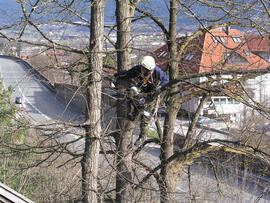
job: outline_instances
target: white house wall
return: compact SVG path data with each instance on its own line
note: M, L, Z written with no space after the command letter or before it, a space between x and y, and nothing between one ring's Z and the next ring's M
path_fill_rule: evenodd
M211 97L211 100L213 101L209 101L204 105L202 114L217 114L215 115L221 114L232 115L236 116L236 114L240 114L243 110L243 104L236 101L231 98L223 96L213 96L215 97Z
M249 87L253 90L254 94L254 100L259 103L267 105L269 108L270 104L270 74L264 74L266 75L259 76L253 79L248 80L247 82Z
M201 113L203 115L211 114L215 114L216 116L219 114L225 114L234 116L238 117L242 114L244 109L244 105L233 100L233 103L229 97L221 96L215 96L211 98L213 102L211 105L208 101L208 103L204 105L203 110ZM246 83L247 83L246 87L248 87L252 89L254 94L253 96L255 101L265 105L270 106L270 74L264 74L266 75L259 76L253 79L248 80ZM191 100L187 102L186 102L182 105L182 109L183 109L191 113L195 113L200 101L199 98L195 98ZM222 78L226 80L226 79L230 79L233 77L228 75L226 76L223 75ZM208 79L206 78L201 78L201 82L205 81ZM219 103L214 101L216 100L219 99ZM184 95L188 93L183 93ZM246 109L248 109L247 106ZM192 81L195 82L197 81ZM225 99L225 104L224 102Z
M213 114L217 115L220 114L233 115L240 114L243 110L243 104L240 103L228 97L224 96L213 96L212 98L211 96L212 103L208 101L204 106L203 109L202 114ZM215 75L211 77L218 82L215 83L225 83L231 80L234 77L231 75L227 75L215 76ZM201 77L199 81L204 82L208 80L209 79L205 77Z
M244 105L243 104L230 99L230 98L222 96L218 96L214 97L211 97L212 101L213 102L207 102L207 104L205 104L201 113L201 115L214 115L218 116L220 114L224 114L236 116L236 115L241 113L243 110ZM182 109L183 109L191 113L195 113L198 107L200 100L200 98L195 98L191 100L190 100L182 105Z
M240 103L233 100L228 97L222 96L216 96L211 98L213 102L207 102L204 106L201 115L214 115L218 116L220 114L229 114L235 116L243 111L243 104ZM195 113L198 107L200 101L199 97L190 100L182 105L182 109L186 111L191 113ZM227 79L232 79L232 75L223 75L222 78L225 79L224 81L219 81L222 82L226 82L226 80ZM203 82L207 80L207 78L205 77L201 77L199 82ZM193 83L198 84L198 82L196 83L196 80L192 80ZM216 79L216 76L213 76L213 79ZM187 92L182 94L187 94Z

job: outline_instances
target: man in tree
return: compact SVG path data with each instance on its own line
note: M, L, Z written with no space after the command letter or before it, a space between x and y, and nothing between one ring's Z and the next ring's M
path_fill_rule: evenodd
M160 68L156 66L155 59L151 56L144 56L141 60L140 64L135 66L129 70L116 73L114 76L119 79L127 80L130 82L128 102L128 118L133 121L139 113L141 116L141 122L140 126L141 132L135 144L139 143L140 140L145 136L158 137L157 133L149 129L149 124L151 119L151 115L157 102L157 97L153 96L153 94L158 95L160 92L162 87L167 84L169 80L167 76Z

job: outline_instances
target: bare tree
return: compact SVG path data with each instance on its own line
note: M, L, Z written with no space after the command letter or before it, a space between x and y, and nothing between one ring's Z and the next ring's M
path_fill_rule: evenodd
M198 139L196 138L192 138L192 132L196 125L198 117L202 109L204 103L209 96L226 92L226 88L230 89L234 84L253 76L251 75L240 78L233 83L233 81L228 82L225 86L222 83L222 87L215 86L210 77L208 84L213 84L204 89L204 84L196 84L187 82L186 84L192 85L196 88L202 88L199 90L187 95L182 96L182 98L178 99L178 94L177 83L179 75L178 70L179 64L186 55L186 53L190 47L195 46L193 39L194 39L202 34L202 30L195 31L193 35L186 37L177 47L176 34L176 28L177 8L179 5L186 14L190 14L200 24L202 28L209 32L211 28L235 24L241 25L244 27L253 25L242 23L245 17L241 16L237 11L238 2L230 3L230 4L226 1L220 2L220 5L205 1L200 1L206 8L211 9L207 6L213 6L227 14L222 20L217 17L212 15L207 17L201 16L196 11L195 5L194 8L192 3L176 1L170 1L170 7L169 32L167 32L165 28L156 16L139 9L136 9L140 12L153 19L153 20L161 29L167 37L168 52L167 56L169 73L172 86L169 87L168 96L167 114L165 120L164 129L161 141L161 164L151 171L151 175L147 175L142 182L143 182L160 169L160 179L158 179L159 185L161 189L161 196L160 198L162 202L174 201L173 195L175 191L175 183L177 183L177 174L181 173L183 168L189 161L193 162L194 158L193 154L197 153L201 154L201 143L192 139ZM177 114L182 103L194 97L200 97L205 98L194 115L185 139L184 145L182 145L180 151L175 153L173 150L174 142L174 134L173 130L175 123ZM180 75L180 80L185 85L186 80L182 78L190 79L194 76L187 76L185 71L181 77ZM252 18L251 20L260 31L265 31L259 22L254 22ZM231 142L230 148L231 147L238 149L238 143ZM254 5L261 7L264 3L261 4L256 0ZM250 13L244 8L242 8L242 12ZM223 74L225 75L229 73L225 71L222 73L217 74L219 75ZM206 22L213 24L210 26L206 25ZM267 10L262 9L262 12L267 13ZM217 75L213 71L210 75ZM245 70L240 72L248 74ZM201 77L200 74L194 77ZM218 142L223 142L220 140L215 140ZM257 74L261 74L259 72L257 69ZM171 160L175 157L175 161ZM185 91L183 89L179 91ZM243 102L246 104L249 102ZM207 148L207 145L203 146ZM249 145L246 150L250 147Z
M51 50L54 57L54 62L52 66L59 69L61 65L58 60L58 50L76 53L86 57L80 63L86 65L86 69L77 71L82 71L87 72L83 85L86 90L86 102L85 121L80 124L70 124L69 127L76 126L85 129L85 133L77 138L84 137L84 153L75 155L69 149L65 152L72 154L77 159L81 156L81 176L82 185L81 189L82 193L81 200L84 202L92 202L103 201L98 191L98 170L99 166L100 138L102 133L101 124L101 97L103 60L104 26L104 13L105 1L78 2L70 1L59 1L43 3L39 1L17 1L21 7L21 11L23 16L21 25L14 38L3 34L1 35L10 41L19 41L31 45L40 46L42 50ZM79 24L75 24L82 27L87 27L84 23L88 23L90 30L90 34L87 38L89 39L88 46L81 47L79 46L74 47L54 42L53 37L48 34L46 29L43 30L41 25L50 24L50 21L58 25L74 25L74 17L80 20ZM30 26L34 34L44 42L32 42L22 39ZM59 138L53 137L59 132L55 126L50 129L56 132L52 136L58 144L63 146ZM46 10L50 10L52 16L45 17ZM47 148L54 147L50 140L47 144ZM50 156L57 153L57 149L53 149ZM71 14L70 18L65 20L61 18L67 16ZM83 10L77 12L77 9L82 9L86 8L87 13ZM86 16L90 17L91 12L91 21L87 20Z
M125 97L124 93L129 84L123 81L118 85L118 89L123 93L119 95L117 106L117 110L118 126L119 132L115 137L117 149L117 166L116 189L116 202L127 202L133 199L134 195L131 186L133 181L132 166L132 144L133 132L135 127L135 123L127 119L127 109ZM127 70L131 68L131 59L130 55L131 49L131 22L134 12L136 5L140 1L132 1L126 0L124 1L116 1L117 32L117 43L116 41L117 55L118 71Z
M91 10L91 34L90 39L89 54L88 58L89 62L88 73L88 78L86 88L87 102L87 106L85 128L86 133L85 140L85 145L83 157L81 161L82 169L82 192L83 202L97 202L100 198L98 191L98 175L100 143L100 137L102 132L101 127L101 95L102 79L103 59L102 52L103 54L104 28L104 13L105 1L92 1Z

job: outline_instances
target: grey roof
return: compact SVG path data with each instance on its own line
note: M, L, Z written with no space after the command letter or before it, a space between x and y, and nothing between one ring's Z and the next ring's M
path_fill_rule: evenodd
M20 194L14 190L10 188L2 183L0 183L0 202L9 203L34 203L34 202Z

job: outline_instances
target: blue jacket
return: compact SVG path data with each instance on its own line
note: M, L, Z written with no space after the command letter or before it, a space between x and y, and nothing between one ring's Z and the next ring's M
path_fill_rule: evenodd
M123 79L131 80L132 83L138 87L144 92L149 92L154 90L157 88L162 87L168 83L169 82L169 78L167 76L160 68L156 66L153 71L149 71L142 75L141 70L141 65L136 65L138 66L135 66L129 70L116 73L117 74L114 74L115 77ZM152 75L148 77L148 74L150 74ZM148 80L146 79L147 77L148 79Z

